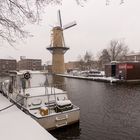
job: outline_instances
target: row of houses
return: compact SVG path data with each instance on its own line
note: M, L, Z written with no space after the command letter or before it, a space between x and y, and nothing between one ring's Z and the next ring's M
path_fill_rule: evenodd
M52 65L42 65L42 60L40 59L30 59L22 58L18 61L11 59L0 59L0 73L1 71L16 70L46 70L50 72L51 74L52 70ZM66 72L73 70L79 69L81 66L80 62L78 61L71 61L67 63L65 63L65 71L68 71Z
M26 59L25 57L21 57L19 61L12 59L0 59L0 72L11 70L46 70L51 73L52 71L52 65L42 65L42 60L40 59ZM79 62L77 61L73 61L75 62L71 62L65 63L65 70L67 71L73 69L77 69L78 67Z
M139 74L140 68L140 53L136 53L134 54L126 55L123 60L124 61L118 62L114 62L105 65L105 73L107 77L112 76L112 77L128 79L140 78ZM11 59L0 59L0 72L4 71L13 70L46 70L51 73L52 71L52 66L50 65L42 65L42 60L40 59L26 59L25 57L21 57L19 61L18 61ZM65 63L65 70L68 71L75 70L79 68L82 64L78 61L71 61L67 63ZM95 67L98 67L96 62L91 63L94 65L95 69L98 69Z
M0 59L0 72L11 70L26 70L24 69L31 70L42 70L42 60L40 59L19 59L21 60L17 62L17 60L11 59Z

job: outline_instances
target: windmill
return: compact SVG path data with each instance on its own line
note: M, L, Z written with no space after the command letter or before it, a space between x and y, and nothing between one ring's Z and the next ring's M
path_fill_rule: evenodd
M46 49L49 50L52 54L52 71L54 74L58 74L63 73L65 72L64 57L65 52L70 48L66 47L63 34L63 31L72 27L76 25L76 22L75 21L70 23L63 26L62 23L61 14L59 9L57 15L58 17L58 25L52 28L51 39L51 43L49 47Z

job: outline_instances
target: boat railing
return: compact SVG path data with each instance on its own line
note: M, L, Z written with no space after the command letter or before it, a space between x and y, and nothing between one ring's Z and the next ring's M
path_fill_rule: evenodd
M26 97L24 101L25 106L27 106L27 102L29 101L30 102L29 100L40 98L44 98L43 100L43 102L46 102L45 106L48 106L49 112L51 111L51 107L52 103L55 104L57 103L55 102L59 99L57 99L59 95L62 96L62 94L67 94L66 93L66 85L64 84L49 84L45 85L33 86L31 87L29 86L25 88L25 89L21 94ZM45 89L41 91L43 91L43 93L41 94L33 94L31 96L29 91L31 90L28 91L28 89L33 88L41 88L40 87ZM46 96L47 98L47 100L44 97ZM63 95L65 96L67 95ZM45 99L46 101L44 101ZM23 104L22 102L21 104Z
M60 89L64 91L66 91L66 84L54 84L50 83L52 84L46 84L48 85L43 84L34 86L28 86L24 89L34 88L45 87L49 87L53 89L56 88L56 89Z
M52 84L52 83L47 86L49 87L59 89L66 91L66 84Z

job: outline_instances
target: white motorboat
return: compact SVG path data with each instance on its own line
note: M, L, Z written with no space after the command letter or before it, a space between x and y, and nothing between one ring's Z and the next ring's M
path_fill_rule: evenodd
M28 114L33 118L41 125L45 128L49 130L53 129L72 124L79 121L80 114L80 110L79 107L75 106L68 98L67 92L63 90L59 87L63 85L49 85L46 73L41 72L37 71L22 71L18 72L16 71L14 72L9 72L9 78L8 78L2 82L2 92L21 109Z
M104 72L102 71L94 70L90 70L87 75L87 77L103 77L104 76Z

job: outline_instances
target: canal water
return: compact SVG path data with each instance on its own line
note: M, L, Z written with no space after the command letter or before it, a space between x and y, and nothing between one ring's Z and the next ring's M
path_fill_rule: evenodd
M140 85L120 85L90 81L74 79L65 78L65 80L67 87L69 97L71 101L75 104L80 107L80 122L76 124L63 128L52 131L50 133L60 140L140 140Z

